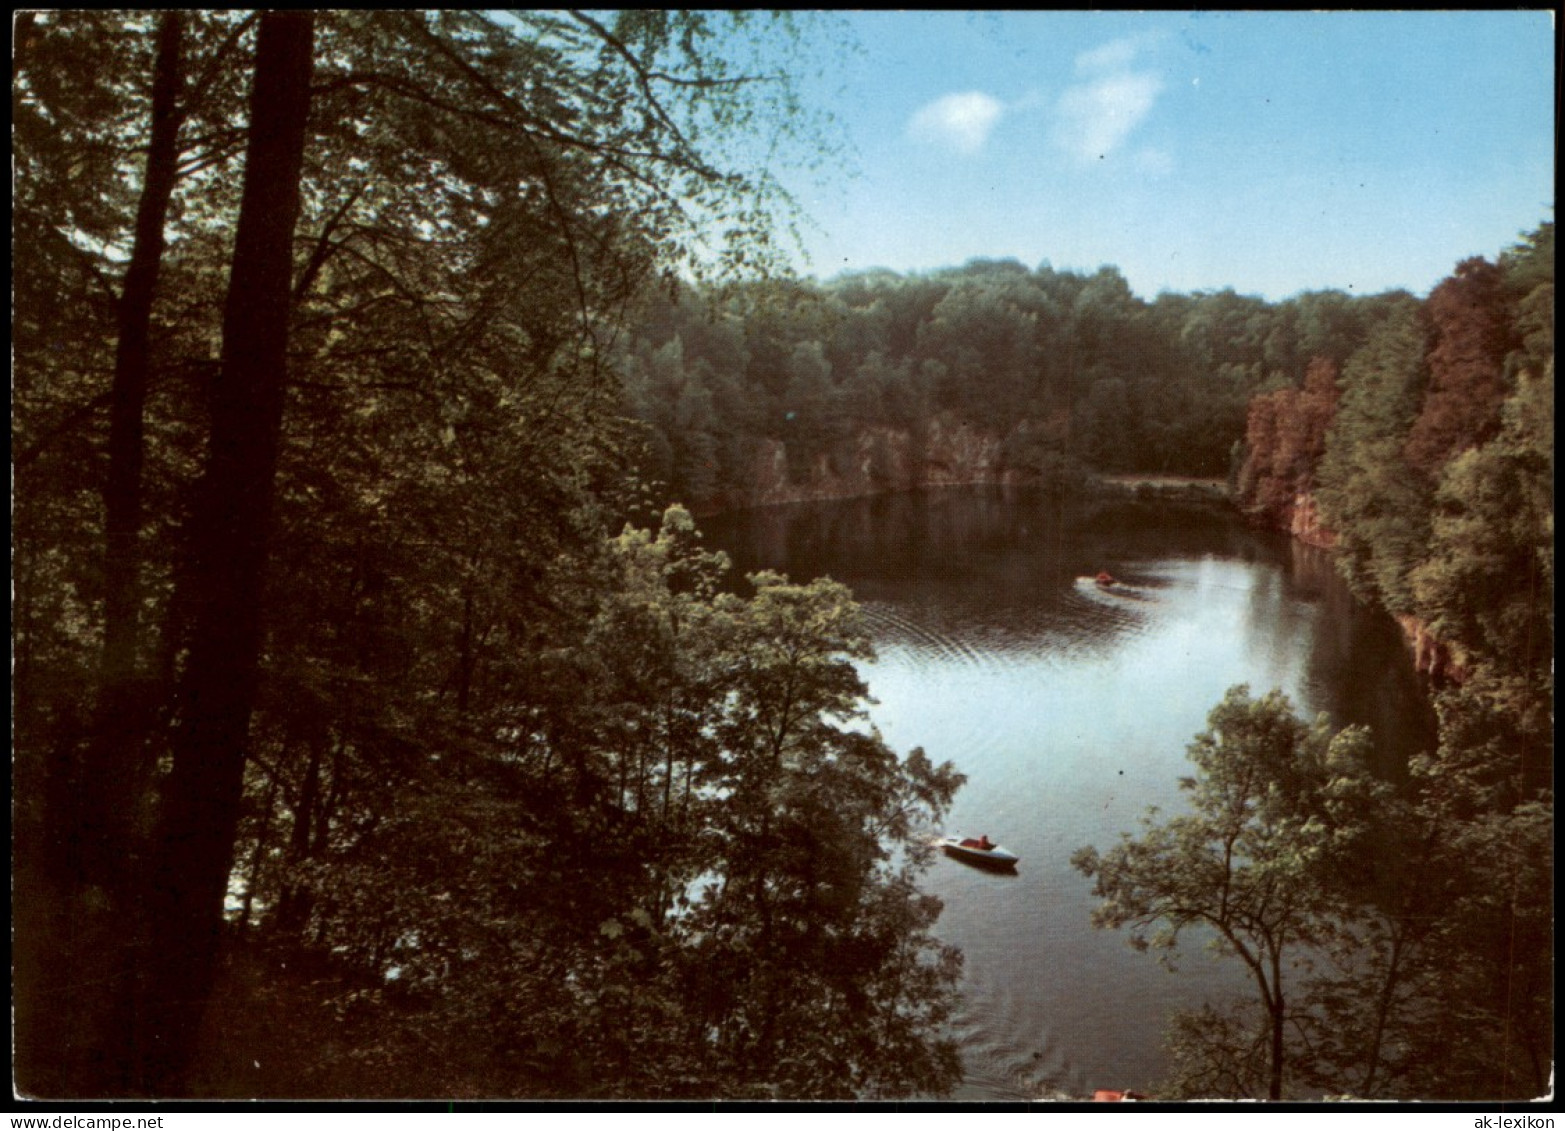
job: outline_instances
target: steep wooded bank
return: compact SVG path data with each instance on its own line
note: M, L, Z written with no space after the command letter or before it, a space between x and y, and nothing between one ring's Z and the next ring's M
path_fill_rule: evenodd
M1340 567L1359 596L1387 607L1403 625L1421 668L1443 681L1460 681L1471 668L1503 662L1526 671L1552 649L1552 624L1545 611L1552 592L1553 226L1547 223L1493 263L1467 260L1422 303L1406 301L1373 329L1366 344L1341 367L1313 362L1302 384L1257 397L1250 406L1237 495L1250 514L1314 544L1337 548Z
M944 1034L961 957L929 934L940 907L916 887L929 853L912 829L938 822L962 779L915 750L896 753L861 725L865 636L846 590L758 576L749 597L733 596L685 510L666 508L650 530L627 529L629 444L606 354L628 303L667 276L724 264L764 268L780 198L764 172L728 162L755 127L820 154L779 80L830 50L791 17L740 13L120 12L25 13L18 19L14 85L13 684L17 1085L26 1096L841 1098L945 1094L961 1076L954 1045Z
M1357 594L1395 614L1433 688L1439 723L1439 749L1414 761L1409 806L1398 820L1418 832L1407 847L1420 859L1417 876L1404 876L1401 908L1390 898L1377 940L1365 935L1364 970L1382 973L1341 988L1379 1000L1367 1077L1395 1094L1459 1095L1463 1087L1497 1096L1542 1097L1552 1070L1552 917L1544 911L1552 878L1553 695L1554 231L1548 222L1492 262L1467 259L1422 302L1401 302L1340 369L1312 364L1303 384L1258 397L1250 407L1239 498L1257 517L1334 548L1336 564ZM1462 1039L1427 1012L1445 1010L1462 1017Z

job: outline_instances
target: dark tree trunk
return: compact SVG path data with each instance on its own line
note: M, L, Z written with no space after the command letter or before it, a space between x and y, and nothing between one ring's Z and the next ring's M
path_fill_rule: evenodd
M313 13L268 11L260 17L244 182L223 325L222 369L212 396L212 419L202 516L195 538L195 562L189 578L194 614L191 647L181 691L181 713L147 902L152 925L145 1013L144 1086L156 1095L181 1093L214 973L241 801L247 734L257 684L262 630L261 607L284 397L293 235L300 207L300 185L312 71Z
M168 11L159 21L152 83L148 149L129 262L119 302L117 347L110 393L108 472L103 491L105 511L105 628L94 719L81 746L62 747L56 753L49 781L67 786L66 793L48 798L52 826L62 831L65 849L59 872L66 897L60 905L62 947L54 959L67 973L59 985L52 1023L69 1032L58 1076L83 1093L121 1094L132 1087L130 1044L143 924L133 889L138 851L132 834L147 786L145 755L152 704L138 677L138 582L144 404L149 374L151 317L165 243L165 222L177 177L178 135L184 115L182 106L184 13Z
M1269 1010L1270 1014L1270 1071L1268 1097L1271 1102L1281 1101L1282 1095L1285 1055L1285 1006L1283 992L1280 953L1273 951L1270 957L1273 989Z
M183 13L167 12L160 19L152 97L150 142L131 255L120 300L118 338L112 387L108 474L104 489L106 539L104 633L95 733L87 753L79 837L85 883L106 888L115 904L122 901L129 859L129 820L144 787L143 758L148 710L146 689L139 685L139 554L137 544L142 523L143 410L149 378L151 315L165 242L165 222L177 177L178 137L181 121Z
M309 757L293 822L287 854L287 868L292 873L310 857L313 825L320 798L320 776L324 736L318 733L309 738ZM294 941L302 930L309 916L311 900L308 893L290 878L280 895L274 926L279 933Z
M277 779L272 778L269 782L267 791L259 817L255 843L251 858L243 903L238 924L239 933L243 934L250 929L255 897L267 852L270 846L270 833L278 785Z

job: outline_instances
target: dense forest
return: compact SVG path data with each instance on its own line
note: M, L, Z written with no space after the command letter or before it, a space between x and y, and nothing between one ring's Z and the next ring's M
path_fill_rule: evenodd
M788 17L630 12L608 22L588 14L71 12L20 17L15 68L14 741L18 1087L30 1096L874 1097L947 1092L960 1072L942 1023L953 1003L960 957L928 934L939 908L914 885L929 855L912 834L937 823L961 778L858 725L866 691L852 663L868 648L847 592L763 576L738 595L680 508L640 530L610 347L628 302L663 278L766 266L770 218L785 204L762 172L726 163L758 122L815 136L772 71L814 47Z
M640 314L622 352L630 409L648 430L643 469L695 508L749 502L764 494L769 470L756 452L781 452L788 479L801 487L846 475L868 489L938 483L942 471L962 476L1072 482L1093 471L1225 477L1234 469L1252 397L1302 384L1311 363L1344 364L1407 295L1356 297L1333 291L1310 293L1276 304L1226 291L1139 299L1113 266L1085 275L1004 260L907 277L887 271L845 276L826 284L778 281L659 294ZM940 467L952 460L941 440L959 429L989 443L983 470Z
M1277 304L1224 292L1139 300L1113 267L1088 275L986 261L923 276L870 273L819 284L786 277L775 236L790 204L746 146L755 128L813 155L827 142L784 78L819 52L808 22L756 14L72 12L18 16L13 85L13 896L17 1085L26 1096L424 1096L628 1098L875 1098L948 1095L962 1071L949 1031L962 957L931 933L941 908L917 884L962 774L864 726L866 634L849 591L828 581L730 577L725 557L704 548L692 512L767 498L767 487L887 489L986 476L1069 486L1106 471L1228 477L1251 514L1330 545L1356 593L1402 619L1430 671L1442 735L1375 826L1377 865L1348 883L1330 942L1347 960L1317 987L1298 1078L1314 1088L1393 1098L1535 1096L1552 1069L1553 224L1489 262L1466 261L1426 298L1311 293ZM1181 1069L1190 1092L1254 1095L1253 1072L1213 1074L1233 1025L1219 1019Z

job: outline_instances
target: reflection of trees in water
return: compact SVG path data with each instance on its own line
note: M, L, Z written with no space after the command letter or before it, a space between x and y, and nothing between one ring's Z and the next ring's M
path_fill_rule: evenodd
M949 581L953 588L967 587L975 576L1042 586L1039 595L1066 590L1078 575L1097 573L1107 552L1136 556L1167 553L1169 530L1137 532L1134 518L1105 524L1085 500L1020 488L981 487L900 494L837 502L767 508L721 517L708 524L715 541L731 547L742 570L768 567L827 574L850 583ZM1209 533L1196 540L1210 550Z
M1431 745L1433 721L1424 690L1409 662L1396 626L1381 613L1361 607L1337 575L1330 553L1251 526L1232 514L1211 506L1185 506L1052 493L1032 488L991 486L886 495L846 501L773 507L721 517L708 523L710 542L729 548L742 572L775 567L801 580L824 574L851 586L859 600L920 609L917 632L940 635L959 626L969 631L990 629L1002 647L1006 635L1025 631L1032 646L1104 646L1137 629L1155 608L1159 578L1137 566L1172 558L1211 558L1274 566L1253 574L1244 610L1246 633L1279 656L1304 652L1306 697L1340 724L1369 724L1379 739L1385 771L1397 775L1409 756ZM1116 595L1077 584L1104 568L1128 584Z
M1289 541L1289 589L1319 607L1306 665L1306 683L1338 725L1369 725L1376 739L1376 768L1382 773L1400 780L1411 757L1434 748L1436 723L1423 680L1415 671L1399 628L1383 610L1368 608L1356 600L1336 571L1331 552Z
M1195 728L1174 732L1121 724L1154 697L1186 703L1216 662L1242 668L1258 696L1281 682L1307 717L1325 709L1335 727L1364 722L1382 736L1381 774L1417 747L1422 695L1394 623L1355 604L1328 557L1214 508L1095 501L1020 490L981 488L777 508L728 517L708 526L708 542L730 548L743 568L781 567L800 580L824 573L850 585L864 606L866 628L881 647L882 694L899 727L926 719L925 680L937 678L977 714L907 737L960 751L974 780L963 803L989 812L1029 788L1028 752L1079 729L1087 738L1066 752L1092 762L1105 734L1122 732L1176 754ZM970 1029L967 1085L993 1098L1006 1087L1018 1033L1052 1031L1076 990L1039 989L1029 973L1011 975L986 966L985 951L949 923L951 913L982 913L983 904L942 890L949 903L942 929L968 953L970 988L1016 994L1028 1007L1013 1014L980 993L957 1018ZM1132 1026L1201 998L1200 971L1191 968L1166 989L1142 990ZM1114 1037L1113 1062L1156 1070L1155 1037L1146 1051L1133 1052L1137 1037L1120 1029ZM1104 1054L1074 1034L1069 1054L1084 1062ZM1069 771L1056 764L1053 798L1057 803L1072 787ZM1040 1062L1036 1082L1058 1081L1060 1060ZM1124 583L1104 589L1090 579L1102 568ZM1085 945L1072 969L1100 961ZM1016 926L1001 916L995 932Z
M1328 712L1336 726L1366 725L1376 737L1376 770L1397 780L1404 775L1409 757L1433 747L1435 721L1425 688L1412 663L1397 626L1383 611L1360 604L1336 572L1329 552L1283 538L1277 568L1257 574L1247 602L1247 631L1253 640L1266 641L1276 655L1302 652L1304 663L1301 692L1308 709Z
M946 490L777 508L722 518L709 527L713 542L729 547L742 571L774 567L800 579L824 574L849 584L860 601L901 609L895 621L882 624L888 638L920 648L933 641L950 648L952 634L980 637L998 653L1018 647L1049 650L1101 645L1146 619L1129 589L1112 600L1077 583L1098 570L1104 554L1076 529L1078 502L1010 487Z

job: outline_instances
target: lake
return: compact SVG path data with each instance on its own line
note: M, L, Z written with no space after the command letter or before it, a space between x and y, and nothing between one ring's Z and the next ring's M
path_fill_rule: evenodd
M1395 778L1410 755L1433 745L1433 717L1396 624L1353 600L1323 552L1262 531L1218 508L1077 499L1016 488L984 487L752 510L704 520L708 544L728 551L739 570L779 569L798 581L826 575L849 585L862 605L879 657L862 668L875 700L870 717L896 751L922 746L935 761L952 760L967 777L943 831L987 835L1023 858L1015 875L993 874L941 857L922 885L945 902L936 934L964 951L963 1001L954 1025L966 1053L962 1101L1085 1096L1100 1088L1151 1090L1164 1070L1163 1033L1169 1013L1252 991L1241 965L1186 945L1176 974L1128 946L1124 933L1092 928L1090 883L1068 865L1073 850L1089 844L1106 850L1152 806L1179 811L1186 747L1230 685L1247 683L1256 695L1280 686L1302 714L1373 726L1384 773ZM1119 580L1107 589L1090 580L1102 570Z

